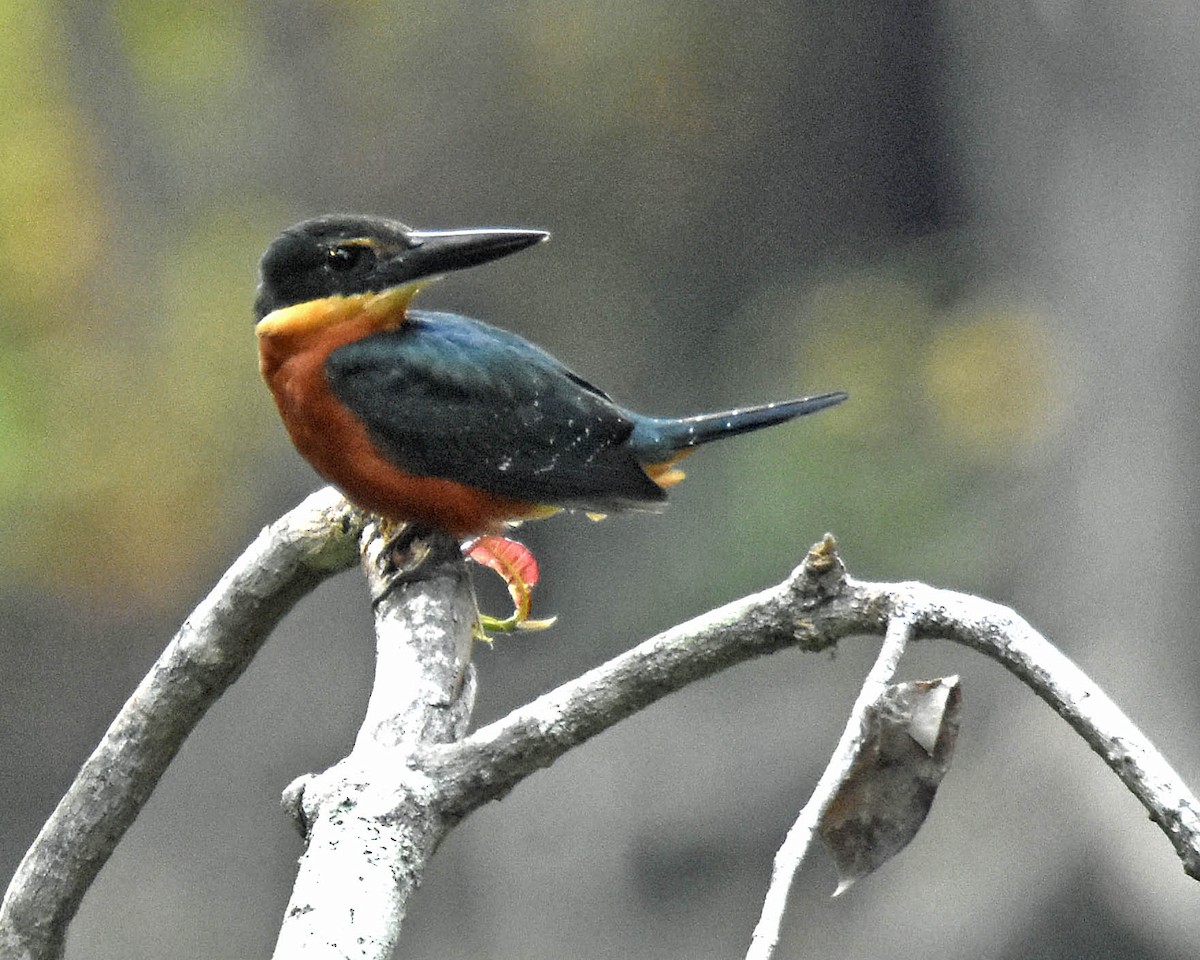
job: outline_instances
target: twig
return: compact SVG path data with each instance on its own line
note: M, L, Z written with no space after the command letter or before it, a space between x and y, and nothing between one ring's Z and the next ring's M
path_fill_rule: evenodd
M770 882L759 921L753 933L746 960L770 960L778 943L787 900L793 881L817 831L820 818L847 776L860 749L867 712L880 698L894 674L913 631L912 620L902 614L890 620L880 652L861 688L841 737L826 768L775 857Z
M321 581L353 564L361 520L337 493L330 488L317 493L263 531L189 617L111 725L23 859L0 906L0 957L56 958L62 955L67 927L88 888L148 799L165 769L206 711L241 673L287 610Z

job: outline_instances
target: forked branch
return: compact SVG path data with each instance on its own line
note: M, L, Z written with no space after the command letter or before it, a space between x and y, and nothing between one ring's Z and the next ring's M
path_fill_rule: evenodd
M471 613L460 558L442 547L438 563L390 583L369 548L365 566L376 602L381 657L367 719L351 757L315 778L304 778L289 791L289 804L311 841L276 955L390 957L406 902L441 837L458 821L572 748L674 690L745 660L789 647L822 651L848 635L867 634L949 639L970 646L1003 664L1071 724L1139 799L1172 842L1188 874L1200 880L1200 806L1168 763L1104 692L1015 613L988 601L915 583L874 584L847 577L831 537L824 539L785 582L670 629L464 738L470 708L471 674L463 669L463 637L469 637ZM0 908L0 956L42 960L61 956L66 927L84 893L193 726L243 668L284 612L321 579L352 564L362 519L331 491L322 491L263 533L192 615L120 714L23 861ZM325 875L366 878L353 894L360 906L389 918L372 929L365 949L363 932L342 918L363 913L346 899L347 889L320 882ZM361 840L386 836L386 855ZM339 909L316 911L322 898L336 896Z

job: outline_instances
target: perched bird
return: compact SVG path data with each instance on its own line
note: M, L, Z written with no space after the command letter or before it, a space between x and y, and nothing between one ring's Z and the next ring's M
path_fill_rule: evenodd
M659 507L682 474L675 464L701 444L790 420L841 403L847 394L838 392L689 418L648 417L624 408L533 343L482 322L453 314L408 308L417 290L442 274L503 257L547 239L542 231L507 229L420 231L381 217L337 215L308 220L289 228L270 245L261 261L255 313L261 371L295 446L317 471L357 505L394 522L408 521L462 538L498 532L511 522L543 517L567 507L595 514Z

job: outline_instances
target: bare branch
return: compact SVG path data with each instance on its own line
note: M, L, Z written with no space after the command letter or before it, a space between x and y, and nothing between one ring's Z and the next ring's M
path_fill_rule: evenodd
M788 895L795 877L817 831L821 816L848 775L860 748L867 712L885 691L897 668L901 657L913 632L912 620L902 614L889 622L880 652L860 690L840 739L826 768L775 857L771 878L759 921L753 933L746 960L770 960L778 943Z
M281 618L319 582L353 564L360 517L332 488L317 493L263 531L186 621L113 722L21 862L0 907L0 957L52 958L61 956L68 925L89 886L143 806L172 759L205 712L238 677Z
M448 826L437 801L439 785L410 763L420 745L452 742L464 733L474 701L474 675L467 663L477 611L459 544L442 536L428 541L430 554L411 575L387 576L380 555L382 544L370 527L364 534L363 566L374 598L377 651L375 681L364 721L351 754L324 773L299 780L285 793L285 801L307 830L308 842L273 956L279 958L388 960L392 956L408 901Z
M853 584L855 592L889 598L887 603L903 603L914 613L917 638L943 638L964 644L998 661L1043 699L1080 734L1142 804L1171 841L1188 875L1200 881L1200 803L1161 753L1098 685L1022 618L1007 607L971 596L913 583L892 584Z
M1054 708L1111 767L1172 841L1188 875L1200 880L1200 804L1166 760L1103 691L1018 615L1005 607L975 597L914 583L878 584L844 579L830 539L818 546L786 583L727 605L667 631L481 729L458 743L430 751L424 767L441 784L447 815L459 819L487 801L503 796L525 777L621 719L693 681L750 658L791 646L810 651L822 650L851 634L883 634L892 618L902 617L911 623L914 639L942 638L965 644L1000 662Z
M845 587L840 561L828 568L812 563L812 554L787 582L720 607L646 641L470 735L457 744L430 751L425 766L441 785L447 815L460 818L485 803L503 796L529 774L549 764L570 749L670 693L745 660L794 646L810 652L826 649L848 634L882 632L884 612L863 605L839 604L840 617L827 618L825 605L831 591Z
M379 646L376 681L364 726L349 757L319 776L302 778L289 788L286 801L310 839L276 949L278 957L390 957L408 899L440 839L457 821L573 747L676 689L742 661L788 647L819 651L852 634L882 634L955 640L995 658L1052 705L1110 765L1171 839L1189 875L1200 878L1200 806L1165 760L1102 691L1014 612L987 601L914 583L870 584L847 578L831 537L816 546L786 582L671 629L460 741L473 702L473 674L465 665L476 610L458 546L447 540L430 540L433 557L412 576L386 577L379 568L378 543L366 535L364 565L374 598ZM262 534L188 620L118 717L25 858L0 910L0 955L41 959L61 956L65 928L83 895L193 725L243 668L279 618L314 584L352 562L359 516L331 491L322 491Z

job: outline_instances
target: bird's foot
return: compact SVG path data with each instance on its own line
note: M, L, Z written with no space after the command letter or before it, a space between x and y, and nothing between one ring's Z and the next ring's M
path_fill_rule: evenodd
M433 550L432 530L422 525L395 521L376 516L375 522L380 544L378 553L374 555L373 562L382 586L372 596L372 607L378 607L398 586L411 580L418 572Z
M463 545L464 554L470 559L490 569L504 580L514 604L513 613L507 617L501 618L479 613L476 628L478 638L487 641L491 633L529 632L546 629L558 618L534 619L530 617L533 588L539 580L539 569L535 559L527 547L515 540L493 535L480 537Z
M378 518L379 532L384 544L379 554L379 564L383 573L391 575L401 575L413 572L424 562L431 550L429 537L430 530L417 523L395 521L385 518Z

